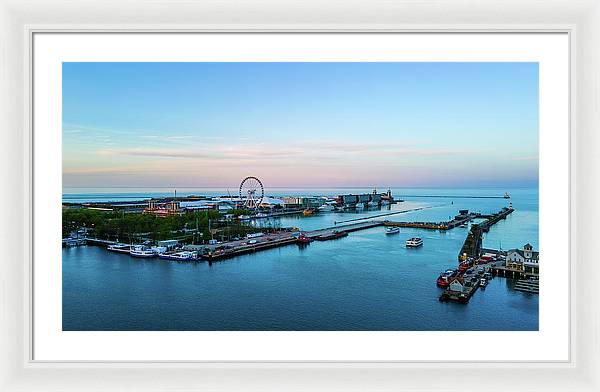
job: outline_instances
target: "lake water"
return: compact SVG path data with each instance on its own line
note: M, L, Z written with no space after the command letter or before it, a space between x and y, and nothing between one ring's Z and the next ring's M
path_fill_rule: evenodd
M538 296L512 290L513 280L495 277L485 290L478 290L467 305L452 302L440 303L438 298L442 290L436 287L435 280L440 272L457 264L457 255L469 229L463 227L444 232L402 228L397 235L385 235L382 226L352 233L348 237L337 240L313 243L303 248L293 245L241 256L215 264L169 262L156 259L137 259L92 246L63 249L63 330L538 330ZM420 207L428 207L419 211L391 215L386 219L402 221L443 221L457 214L459 209L483 212L495 212L509 203L506 199L462 198L458 196L501 196L506 189L393 189L393 194L406 200L387 209L357 213L326 213L310 217L290 216L279 218L277 222L257 221L264 225L295 226L307 230L333 226L339 221ZM519 247L528 242L538 249L538 189L508 189L515 212L494 226L484 238L484 247L506 249ZM170 190L148 190L130 191L107 190L78 192L65 190L64 201L120 200L171 195ZM369 190L278 190L266 190L267 195L300 194L324 195L364 192ZM178 190L178 194L221 195L228 191L215 189ZM406 250L404 240L414 236L423 237L424 247ZM431 195L447 195L438 198Z

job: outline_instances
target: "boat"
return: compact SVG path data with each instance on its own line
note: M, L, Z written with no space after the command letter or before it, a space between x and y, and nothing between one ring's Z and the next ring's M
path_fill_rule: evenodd
M355 207L357 210L361 210L364 209L364 204L362 203L357 203Z
M334 205L327 203L322 205L317 209L321 212L329 212L334 211L335 207Z
M437 279L436 283L438 287L445 288L449 286L451 281L458 275L458 271L456 270L450 269L443 272L441 273Z
M485 278L481 278L479 281L479 285L481 288L485 288L487 286L488 282L489 281Z
M423 241L421 238L417 237L414 237L407 240L406 241L406 247L419 247L423 245Z
M315 210L310 208L303 210L303 215L306 216L310 216L314 214Z
M375 209L379 207L379 204L376 202L372 201L367 203L368 208Z
M460 263L458 268L459 270L459 272L463 272L467 271L470 267L470 265L469 263L465 261Z
M136 245L131 248L131 249L129 253L132 257L144 258L148 258L155 257L156 255L155 251L143 245Z
M153 246L150 248L156 255L164 253L169 249L167 247L163 246Z
M297 241L298 244L308 244L313 241L312 240L311 238L307 237L303 234L299 236L296 241Z
M510 198L510 194L509 196L508 192L505 192L503 196L503 198L508 199Z
M131 246L126 244L114 244L108 246L107 249L109 251L129 254L131 250Z
M386 230L386 234L391 235L389 234L394 234L399 233L400 230L399 227L387 227Z
M189 251L180 251L178 252L172 253L168 253L160 254L159 257L161 259L171 260L178 261L190 261L197 260L197 256L195 252Z

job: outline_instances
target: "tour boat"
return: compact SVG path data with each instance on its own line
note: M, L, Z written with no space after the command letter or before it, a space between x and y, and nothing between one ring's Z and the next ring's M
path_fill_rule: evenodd
M195 252L189 251L179 251L181 252L171 253L167 253L159 255L159 258L168 260L181 261L188 261L197 260L197 257Z
M406 241L406 247L419 247L423 245L423 241L421 238L417 237L414 237L407 240Z
M391 235L389 234L394 234L399 233L400 230L399 227L389 227L387 228L386 229L386 234Z
M146 258L150 258L155 256L156 254L154 251L142 245L136 245L132 247L130 251L130 255L133 257Z

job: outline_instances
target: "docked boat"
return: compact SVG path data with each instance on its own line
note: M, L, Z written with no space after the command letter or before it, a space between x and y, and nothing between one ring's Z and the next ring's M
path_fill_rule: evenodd
M485 288L489 282L488 281L486 278L481 278L479 281L479 285L481 288Z
M329 212L334 211L335 207L335 206L329 203L327 203L322 205L317 209L321 212Z
M306 216L310 216L314 214L315 212L315 210L310 208L303 210L303 215Z
M450 269L440 274L437 279L436 283L438 287L445 288L449 286L451 281L457 276L458 272Z
M308 244L313 241L312 240L311 238L307 237L303 234L299 236L296 241L297 241L298 244Z
M357 203L355 207L357 210L361 210L364 209L364 204L362 203Z
M399 227L387 227L386 230L386 234L388 235L395 234L399 233L400 230Z
M110 251L120 253L129 254L131 250L131 246L126 244L115 244L107 246L107 250Z
M414 248L419 247L423 245L423 241L421 238L417 237L414 237L407 240L406 241L406 247L412 247Z
M192 261L197 260L197 256L195 252L189 251L179 251L181 252L159 254L159 258L162 259L178 261Z
M155 251L142 245L136 245L131 248L131 249L129 253L132 257L144 258L148 258L155 257L156 255Z
M503 196L503 198L508 199L510 198L510 194L509 196L508 192L505 192Z
M469 263L465 261L460 263L458 268L459 270L459 272L463 272L467 271L470 267L470 265Z
M368 208L373 209L375 209L379 207L379 204L376 202L372 201L367 203Z

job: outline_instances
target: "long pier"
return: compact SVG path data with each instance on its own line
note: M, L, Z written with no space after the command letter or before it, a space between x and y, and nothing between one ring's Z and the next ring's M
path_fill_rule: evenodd
M392 226L412 228L426 229L433 230L441 230L443 231L452 229L466 223L470 222L472 220L480 217L480 214L476 213L471 213L464 215L460 215L449 221L443 222L403 222L385 221L384 225L388 226Z
M483 233L488 231L497 222L504 219L514 211L513 207L507 208L505 207L495 214L487 215L487 220L479 224L473 224L458 255L459 263L465 256L468 258L476 258L480 256L483 237Z
M368 216L367 217L357 218L340 221L335 221L334 224L352 222L356 221L369 220L375 218L383 217L411 212L419 211L427 209L429 209L445 205L447 204L441 204L443 205L438 205L421 207L391 212Z

